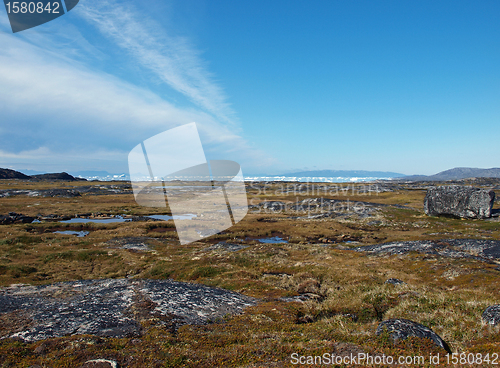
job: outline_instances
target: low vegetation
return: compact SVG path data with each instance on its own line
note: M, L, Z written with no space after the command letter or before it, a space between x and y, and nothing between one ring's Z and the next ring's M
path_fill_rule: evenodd
M380 321L392 318L406 318L428 326L449 344L453 353L500 354L500 330L481 324L481 314L487 306L499 303L498 284L500 269L497 264L471 259L454 259L413 253L404 255L382 257L351 251L350 247L400 240L435 240L450 238L500 239L500 222L486 220L468 220L424 216L422 209L424 189L404 188L379 193L339 192L313 193L284 193L276 183L264 193L261 188L249 186L249 198L252 205L269 200L294 202L317 197L380 204L366 218L354 212L346 212L339 216L312 219L303 213L254 209L239 223L220 234L183 246L178 243L172 221L160 222L143 221L103 224L69 224L45 221L40 223L0 225L0 286L23 283L38 285L70 280L131 277L140 278L169 278L224 288L261 299L261 303L246 310L244 314L201 326L184 326L175 332L153 327L139 338L118 339L81 335L28 343L12 339L0 339L0 367L28 367L35 364L45 367L76 367L89 359L103 358L117 361L124 367L290 367L292 353L311 357L327 353L346 354L362 352L373 355L414 356L445 355L445 351L426 340L413 338L393 344L387 335L376 336L375 331ZM100 196L85 195L74 198L43 198L24 196L0 198L0 214L16 212L31 216L55 214L73 216L78 213L133 214L167 213L137 206L131 193ZM0 181L0 189L25 189L40 185L50 188L82 184L33 183L11 180ZM143 238L150 250L142 251L124 249L111 239ZM0 333L3 337L17 317L0 313ZM246 245L244 249L233 251L208 247L221 242ZM53 233L65 230L90 232L86 237ZM276 236L285 241L280 243L261 243L258 239ZM389 278L401 279L405 284L395 285L384 283ZM307 295L303 302L289 298Z

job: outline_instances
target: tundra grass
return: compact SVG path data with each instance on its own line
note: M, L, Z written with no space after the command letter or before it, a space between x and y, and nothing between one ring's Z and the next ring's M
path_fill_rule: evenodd
M147 320L141 321L147 332L139 338L118 339L89 336L71 336L31 343L8 339L0 339L0 367L30 366L37 364L43 367L76 367L91 359L101 358L114 360L124 367L291 367L291 354L308 355L366 353L374 355L409 356L426 356L446 353L424 339L410 339L395 345L385 335L376 336L375 331L380 321L390 318L406 318L429 326L449 344L454 353L500 354L500 331L481 324L481 314L487 306L500 303L498 284L500 272L497 264L468 259L453 259L413 253L399 256L373 256L351 251L349 247L392 241L455 238L500 239L500 223L495 221L469 220L424 216L421 205L426 191L412 189L368 195L346 196L340 194L329 198L404 206L408 208L381 207L366 219L355 214L323 219L297 219L297 214L251 212L239 223L220 234L186 245L180 245L170 222L130 222L106 224L65 224L56 222L0 225L0 286L22 283L36 285L83 279L132 277L165 279L169 278L225 288L261 299L261 303L236 316L202 326L182 326L175 334ZM21 196L0 199L0 214L15 212L31 215L44 214L73 215L77 213L127 214L150 214L156 211L136 206L132 193L101 196L84 195L76 198L41 198ZM109 240L142 236L151 250L142 252L123 249ZM6 335L26 320L19 314L0 315L0 334ZM295 201L295 197L274 193L260 193L254 188L249 188L250 201L285 200ZM206 249L221 241L244 245L248 247L235 252ZM0 184L0 190L11 186L39 188L32 183L6 181ZM260 237L279 236L288 243L269 244L259 243ZM90 231L84 238L53 233L61 230ZM306 294L310 298L304 302L285 302L283 298ZM384 284L388 278L398 278L406 283L401 285ZM43 183L48 188L58 188L71 184ZM299 199L319 197L316 193Z

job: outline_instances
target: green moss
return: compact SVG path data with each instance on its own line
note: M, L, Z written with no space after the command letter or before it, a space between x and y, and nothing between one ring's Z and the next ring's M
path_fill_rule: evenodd
M190 278L189 276L190 279L195 280L201 278L212 278L216 276L225 272L226 272L226 269L221 267L206 266L202 266L202 267L195 268L191 273Z

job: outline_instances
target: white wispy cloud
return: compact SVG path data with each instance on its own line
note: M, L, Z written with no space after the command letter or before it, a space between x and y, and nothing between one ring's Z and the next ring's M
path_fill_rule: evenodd
M140 67L155 71L165 83L192 99L196 104L189 108L176 106L145 87L141 87L97 68L101 61L111 56L104 54L102 45L87 41L85 29L73 24L54 21L40 31L36 28L13 35L5 17L0 16L0 157L0 167L12 166L52 170L101 169L111 171L126 171L128 152L141 141L166 130L187 123L196 122L209 159L230 159L247 166L258 166L270 160L263 152L254 149L239 135L235 126L228 122L232 113L225 101L224 95L207 73L196 53L185 41L170 39L166 44L158 34L138 32L142 38L134 38L134 31L126 26L126 17L131 17L130 27L141 27L140 21L131 15L124 6L118 6L109 17L117 21L105 20L104 29L108 30L116 26L112 39L134 49L140 61ZM92 23L100 20L88 18L99 7L107 7L97 2L81 1L85 19ZM153 48L158 42L160 47L176 49L176 55L162 56L160 51ZM122 31L126 36L122 41L118 40Z
M94 132L95 136L89 136L89 141L103 135L109 138L116 137L124 140L129 133L131 138L142 132L149 134L157 130L162 131L186 122L197 121L206 126L205 130L208 136L223 136L229 132L222 124L218 124L205 113L193 110L184 110L177 108L146 89L138 87L105 73L89 69L79 64L73 64L41 49L5 34L0 34L0 42L3 47L0 53L0 106L5 120L8 116L19 124L26 124L32 131L58 129L50 133L56 136L60 133L73 132L77 129ZM15 131L17 126L10 126L10 131Z
M197 122L202 140L206 144L208 156L245 162L260 161L262 155L249 147L247 143L227 126L221 123L211 115L199 110L178 108L147 89L139 87L103 72L87 68L83 64L66 57L62 58L52 51L48 51L5 32L0 32L0 108L2 114L0 122L0 165L21 164L25 167L47 167L56 163L61 170L68 170L69 165L113 170L113 166L120 166L119 172L126 170L128 151L141 141L173 127L192 122ZM109 164L114 160L114 165Z
M95 1L88 0L80 2L76 10L77 14L93 25L103 34L124 50L141 65L171 87L186 96L193 102L225 123L233 122L233 113L221 88L213 81L213 77L205 67L199 53L186 38L168 35L159 23L150 19L145 19L143 14L135 7L129 3L119 2L111 0Z

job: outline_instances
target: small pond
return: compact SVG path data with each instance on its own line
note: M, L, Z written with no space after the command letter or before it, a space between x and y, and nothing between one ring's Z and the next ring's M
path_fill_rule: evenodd
M273 244L282 243L288 243L288 241L281 238L282 237L275 236L273 237L264 238L256 239L261 243Z
M120 216L116 216L118 217L101 219L85 218L73 218L69 220L59 221L62 223L70 223L68 224L75 223L87 223L91 222L98 223L115 223L122 222L131 221L131 219L125 219Z
M96 223L118 223L132 221L131 219L126 219L120 216L118 216L111 218L98 219L90 218L73 218L69 220L59 221L62 223L69 223L67 224L76 223L87 223L91 222ZM177 215L173 216L167 215L151 215L143 216L153 219L162 220L166 221L174 219L183 220L190 220L197 216L194 214L187 214L183 215Z
M174 219L179 220L190 220L197 216L194 214L186 214L184 215L176 215L172 216L168 215L155 215L145 216L154 219L162 220L166 220L165 221Z
M71 235L75 235L78 237L84 237L90 233L87 231L55 231L54 233L60 234Z

